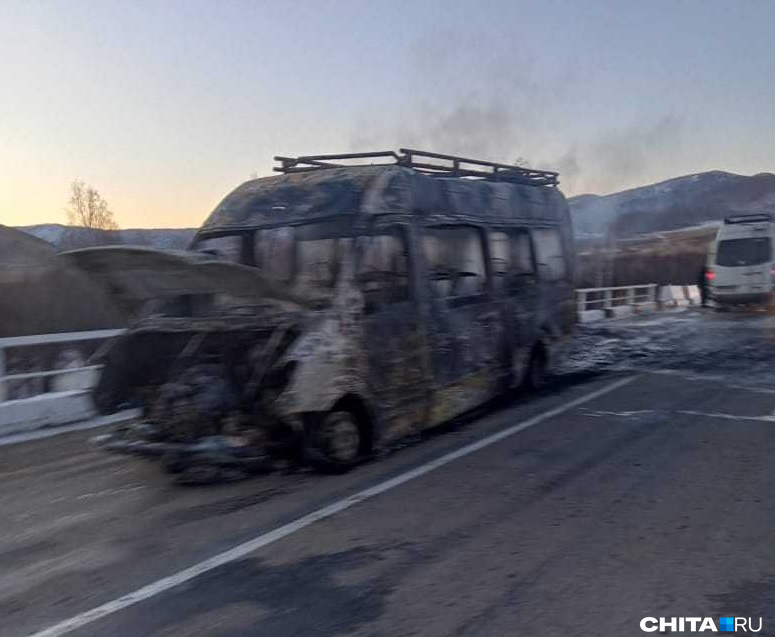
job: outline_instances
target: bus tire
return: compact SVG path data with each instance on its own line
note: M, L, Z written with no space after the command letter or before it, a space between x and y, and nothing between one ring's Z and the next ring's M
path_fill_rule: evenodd
M532 351L525 375L524 384L525 388L529 391L538 391L546 386L548 378L547 360L545 348L541 344L537 344Z
M350 410L335 408L322 416L311 428L307 433L302 449L304 461L318 471L329 474L342 474L352 469L362 459L362 453L365 443L364 426Z

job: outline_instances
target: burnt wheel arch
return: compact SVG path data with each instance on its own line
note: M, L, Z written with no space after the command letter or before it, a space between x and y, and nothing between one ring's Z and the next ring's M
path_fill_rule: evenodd
M374 416L366 402L360 396L353 394L348 394L340 398L328 411L308 413L304 416L305 428L304 439L302 445L302 455L305 461L319 471L331 474L338 474L346 472L371 454L374 446ZM358 426L360 434L358 457L354 462L344 464L336 462L327 457L325 453L316 443L315 428L328 416L338 412L346 412L352 415Z

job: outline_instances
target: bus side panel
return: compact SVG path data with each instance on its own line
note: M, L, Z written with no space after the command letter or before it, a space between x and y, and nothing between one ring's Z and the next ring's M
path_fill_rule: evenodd
M417 270L426 303L425 310L433 383L431 406L427 426L433 426L474 408L491 399L497 392L503 365L502 353L505 329L498 302L490 295L486 263L487 253L483 228L470 224L446 224L419 229L417 247L420 264ZM471 234L465 238L465 245L476 249L476 258L471 261L461 260L460 270L473 269L481 274L479 282L483 287L478 290L457 295L452 292L456 284L465 290L473 277L452 275L446 278L444 269L429 261L426 239L441 228L442 232L429 241L437 241L436 246L446 245L443 229L450 230L451 234L463 229Z

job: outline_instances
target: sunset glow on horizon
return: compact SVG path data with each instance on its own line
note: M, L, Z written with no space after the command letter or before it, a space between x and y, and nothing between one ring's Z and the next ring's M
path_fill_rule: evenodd
M101 191L121 227L197 227L226 194L253 174L272 175L272 156L390 149L405 145L508 162L524 157L535 167L559 170L565 194L606 193L690 173L717 169L743 174L775 172L775 53L770 32L775 19L775 3L651 2L536 3L496 1L457 6L434 0L380 4L352 1L297 2L295 11L271 2L33 2L0 1L0 59L4 80L0 112L0 223L13 226L65 222L70 182L79 178Z

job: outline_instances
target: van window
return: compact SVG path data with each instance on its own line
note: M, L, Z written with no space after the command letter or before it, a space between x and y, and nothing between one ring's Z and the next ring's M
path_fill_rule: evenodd
M723 240L718 243L716 261L717 265L728 267L761 265L772 260L771 247L771 239L767 237L751 237L747 238Z
M357 275L358 281L364 294L366 314L373 313L383 306L409 300L409 274L407 245L404 233L397 228L382 234L362 237L363 247Z
M512 265L516 274L533 274L535 270L532 245L529 233L526 229L516 231L512 236Z
M254 237L255 245L255 253L256 265L277 281L289 282L293 276L294 248L293 229L289 227L257 230Z
M194 247L198 251L207 253L220 259L234 263L243 263L243 237L241 234L231 235L204 239L198 240Z
M292 227L282 227L256 231L254 239L255 264L275 280L302 289L316 288L326 290L332 288L337 279L341 257L351 240L343 236L343 230L338 224L327 222L321 222Z
M478 228L460 226L458 227L448 227L426 228L423 240L423 250L428 266L433 291L436 296L443 298L465 297L482 293L485 288L486 279L482 240Z
M511 230L507 232L496 231L489 233L493 283L494 289L501 291L510 288L514 289L516 282L513 277L532 273L534 272L532 249L529 235L527 230Z
M532 231L533 240L537 262L542 265L542 272L545 279L551 281L555 281L560 280L566 277L566 263L561 239L559 231L555 229L537 229Z
M489 238L491 265L494 289L500 291L505 289L507 279L511 270L511 248L508 234L504 232L491 232Z
M334 285L338 271L339 259L338 245L341 239L324 238L326 239L297 240L296 274L295 282L302 287L318 287L329 288Z

